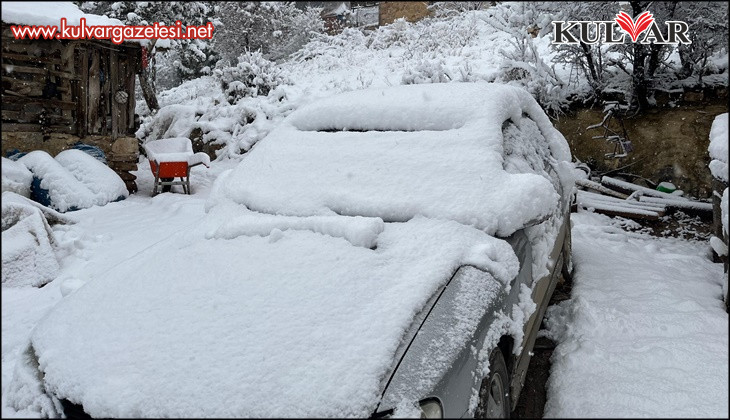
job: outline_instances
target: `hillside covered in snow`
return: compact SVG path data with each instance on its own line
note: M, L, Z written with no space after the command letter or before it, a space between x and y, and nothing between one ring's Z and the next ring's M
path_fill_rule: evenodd
M144 120L136 135L144 141L183 136L219 148L218 156L236 157L245 152L294 109L319 98L346 91L406 84L460 82L495 82L521 86L530 92L550 115L557 116L572 103L595 100L598 93L614 94L620 92L631 94L632 75L631 51L616 45L593 45L590 55L568 48L556 48L552 43L551 20L578 16L582 13L605 14L615 13L613 2L597 3L595 10L571 2L569 7L549 2L533 3L503 2L491 7L442 15L437 14L414 23L400 19L391 24L367 31L357 28L346 28L335 36L314 32L311 40L289 56L270 61L275 54L259 50L248 50L239 56L236 64L221 59L212 68L204 67L205 75L159 93L160 110L152 116L143 100L138 99L137 112ZM698 52L666 48L661 51L661 65L655 70L656 89L675 90L689 85L728 84L727 49L703 38L708 56L693 58L705 64L688 73L684 70L692 63L687 57ZM702 23L713 10L697 6L692 12ZM596 80L586 76L596 70ZM597 61L591 67L587 60Z

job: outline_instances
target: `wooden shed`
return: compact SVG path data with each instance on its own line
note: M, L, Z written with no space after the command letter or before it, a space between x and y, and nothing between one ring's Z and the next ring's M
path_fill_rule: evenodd
M3 15L2 30L2 152L4 157L15 151L24 152L43 150L54 156L80 142L96 146L104 151L108 165L121 176L130 192L136 192L135 176L128 172L137 169L138 143L135 137L135 75L141 71L142 46L138 43L127 42L117 45L108 40L98 40L14 39L10 25L26 22L6 22Z

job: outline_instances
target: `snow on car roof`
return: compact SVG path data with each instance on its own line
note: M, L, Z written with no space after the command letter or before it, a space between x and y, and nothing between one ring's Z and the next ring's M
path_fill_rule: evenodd
M92 417L368 417L375 409L395 353L416 314L462 263L493 269L494 277L505 284L516 275L520 265L509 244L456 222L417 217L406 223L387 223L378 238L377 250L353 245L343 239L306 230L279 231L266 237L240 236L233 239L201 240L184 231L169 241L176 245L151 247L133 261L121 266L68 295L35 329L31 338L48 392L81 405ZM27 405L34 387L14 381L11 394ZM15 375L19 378L33 380L33 375ZM249 214L251 218L273 216Z
M529 93L516 87L484 83L449 83L404 86L349 92L324 99L306 106L295 112L267 137L258 143L232 172L219 180L208 207L220 202L232 201L259 212L297 216L341 214L380 217L388 221L405 221L417 215L453 220L476 227L490 234L508 235L529 223L549 215L558 203L558 194L548 180L535 174L510 174L503 169L502 142L502 126L508 119L517 120L524 114L533 119L548 142L552 153L559 160L570 161L568 145Z

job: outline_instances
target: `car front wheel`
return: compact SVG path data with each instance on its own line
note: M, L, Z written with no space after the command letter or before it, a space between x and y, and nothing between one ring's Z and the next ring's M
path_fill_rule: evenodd
M489 374L482 382L479 395L479 404L475 413L475 418L509 418L510 411L509 396L509 377L504 358L500 349L496 348L490 353L489 364Z
M573 267L572 256L572 224L570 219L568 216L567 222L566 220L567 226L566 234L563 245L563 257L564 255L562 270L563 279L568 283L572 282Z

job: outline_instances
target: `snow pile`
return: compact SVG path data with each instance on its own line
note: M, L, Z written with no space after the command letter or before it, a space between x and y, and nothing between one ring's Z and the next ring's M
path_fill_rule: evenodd
M53 233L43 212L37 204L13 192L2 192L2 286L42 286L55 278L58 273L59 265L54 249L55 243ZM56 221L65 221L62 215L57 213Z
M2 217L2 225L4 229L14 224L20 219L19 215L27 212L24 208L28 206L34 207L41 211L42 215L51 225L60 224L69 224L76 223L77 219L66 214L63 214L11 191L3 192L3 201L9 205L3 210ZM18 214L16 209L20 209Z
M630 233L617 226L621 221L597 214L579 213L573 215L573 254L575 269L573 279L572 299L549 308L546 323L550 335L558 344L553 355L544 417L614 417L703 417L728 418L728 317L721 298L723 267L708 259L706 242L653 237L646 234Z
M713 122L710 133L710 144L708 148L709 155L712 159L709 165L711 172L714 177L727 183L729 181L728 174L728 136L729 132L728 125L728 112L717 116Z
M21 163L2 157L2 163L1 167L2 175L2 192L9 191L14 192L25 197L30 197L30 193L33 174Z
M93 193L84 185L78 180L57 161L47 153L43 151L33 151L20 158L19 162L23 164L33 173L34 177L40 179L40 189L48 191L48 196L51 206L57 210L63 212L80 208L91 207L94 203Z
M379 217L387 221L405 221L417 215L454 220L475 227L491 234L508 235L527 224L541 220L553 212L557 206L559 197L555 187L544 177L530 173L510 174L503 169L502 147L502 124L508 120L520 120L524 112L536 122L540 132L547 140L550 151L558 160L567 161L570 157L567 144L529 94L518 88L482 83L414 85L345 93L318 101L295 112L262 142L256 145L232 172L222 175L211 197L210 207L221 201L241 204L254 211L291 216L316 216L341 215Z
M102 205L115 200L128 197L129 194L123 181L118 174L106 165L90 155L80 150L71 149L60 152L54 159L69 172L82 184L89 189L95 198L95 204Z
M343 238L353 245L368 248L374 248L377 244L377 238L384 228L384 221L379 218L373 218L338 216L323 216L301 217L278 216L252 212L239 206L235 211L238 215L230 218L206 236L210 238L232 239L242 235L251 236L269 236L271 241L275 241L281 238L282 231L291 230L306 230L319 233L333 237Z
M41 2L2 2L2 22L10 24L29 25L43 26L48 25L59 26L62 17L67 19L66 25L80 26L80 19L85 17L87 26L125 26L122 22L117 19L82 12L73 2ZM146 46L149 40L129 40Z
M710 133L710 143L708 151L712 160L709 165L712 175L727 184L729 179L728 174L728 136L730 131L728 127L728 112L717 116L713 122ZM725 188L722 194L720 207L721 211L722 230L726 238L728 237L728 219L729 215L728 210L728 188ZM726 244L721 238L712 237L711 242L714 250L720 255L727 255L728 252ZM728 287L726 279L723 292L725 296Z
M509 244L456 222L418 218L402 223L385 224L374 250L352 245L343 239L300 229L283 231L277 241L255 236L202 240L204 230L180 231L172 241L186 252L178 252L168 246L154 246L135 256L134 264L122 264L66 296L33 331L32 341L48 391L82 405L94 417L122 417L199 416L212 417L309 416L368 417L380 399L381 383L391 366L392 358L414 317L468 256L474 260L474 247L489 246L478 263L489 264L493 255L514 268L519 265ZM20 367L8 390L8 403L19 410L42 399ZM92 354L96 357L76 357L80 354Z
M39 181L38 186L32 188L35 201L43 202L48 201L53 208L62 212L99 205L104 205L112 201L126 198L129 194L122 179L110 168L82 151L70 149L60 153L56 159L43 151L33 151L21 157L18 161L28 168Z

